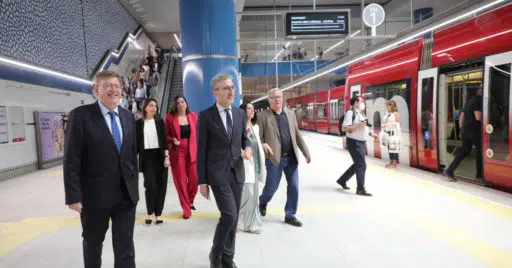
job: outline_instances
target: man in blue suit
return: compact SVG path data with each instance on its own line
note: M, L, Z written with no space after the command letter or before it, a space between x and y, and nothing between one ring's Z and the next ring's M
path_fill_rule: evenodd
M197 160L196 165L201 195L209 200L209 186L212 190L221 216L214 235L213 246L210 253L210 268L228 267L237 267L233 261L235 249L236 224L238 220L242 189L245 179L243 158L250 159L252 154L250 141L247 137L245 129L246 121L244 112L237 108L232 107L236 89L229 75L221 74L214 77L211 81L211 89L216 98L216 103L211 107L201 112L198 117L197 136Z
M65 201L69 208L80 214L82 227L84 264L86 268L101 268L102 243L109 226L109 220L112 220L112 230L113 246L116 268L135 268L135 256L133 238L136 205L139 199L138 186L138 178L135 135L135 121L133 116L129 111L117 106L122 94L122 84L119 74L109 71L102 71L94 76L93 91L99 100L93 104L81 106L71 111L65 138L64 170Z

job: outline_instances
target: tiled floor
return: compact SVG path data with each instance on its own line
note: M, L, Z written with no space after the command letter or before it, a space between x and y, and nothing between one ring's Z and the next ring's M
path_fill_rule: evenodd
M237 238L235 260L240 268L253 267L263 268L280 267L437 267L512 267L512 195L464 182L453 183L438 175L404 167L393 170L383 169L384 161L368 158L367 189L375 195L371 198L354 195L354 190L343 191L334 182L351 163L348 153L339 149L340 138L304 133L312 154L312 163L308 165L301 158L300 169L300 210L298 215L305 227L297 228L283 224L286 184L285 179L269 206L268 215L264 219L264 231L259 235L240 233ZM5 181L0 184L0 267L82 267L81 230L78 217L64 206L63 188L61 166ZM214 202L198 197L196 203L198 210L190 220L182 220L174 185L170 182L165 208L165 223L161 226L145 226L143 222L145 207L141 182L141 200L137 208L138 213L135 234L137 267L208 267L208 256L218 215ZM110 233L104 242L103 267L114 267ZM355 178L348 184L355 190Z

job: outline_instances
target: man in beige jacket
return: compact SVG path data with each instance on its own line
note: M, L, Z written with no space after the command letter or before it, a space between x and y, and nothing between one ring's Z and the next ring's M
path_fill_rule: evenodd
M268 203L272 198L278 187L284 170L287 183L287 201L285 207L285 223L298 227L302 227L302 223L296 218L296 213L298 205L299 192L298 175L298 147L306 158L306 162L309 164L311 160L309 151L299 131L295 114L291 111L283 108L283 94L280 90L274 89L269 91L268 100L271 109L266 110L258 114L258 124L260 127L260 136L262 144L266 157L266 161L267 177L263 192L259 199L260 202L259 207L262 217L266 215L266 208Z

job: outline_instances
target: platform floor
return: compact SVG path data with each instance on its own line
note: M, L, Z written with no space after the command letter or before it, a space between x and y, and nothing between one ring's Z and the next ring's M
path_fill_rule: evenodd
M300 210L297 217L305 223L302 229L283 224L286 187L285 179L269 206L262 235L238 233L235 260L240 268L305 267L325 268L342 267L465 267L512 267L512 195L464 182L453 183L441 176L406 167L390 170L383 167L385 162L375 159L368 159L367 190L375 195L371 198L354 195L355 178L348 183L353 189L345 192L334 182L351 163L348 153L339 150L340 138L304 132L305 138L312 153L312 162L309 166L301 158L300 169ZM56 167L6 181L0 183L0 267L54 267L59 268L82 267L81 230L78 216L64 206L62 167ZM145 268L170 267L209 267L208 256L218 215L214 200L208 201L198 196L196 203L198 210L190 220L182 220L174 185L170 182L165 207L165 223L160 226L144 226L145 202L141 183L141 200L137 208L137 221L135 229L136 266ZM114 267L110 231L104 244L103 267Z

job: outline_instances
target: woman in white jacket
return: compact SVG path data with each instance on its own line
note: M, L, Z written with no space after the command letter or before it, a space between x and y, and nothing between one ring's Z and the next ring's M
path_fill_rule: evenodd
M249 103L244 103L239 107L245 111L247 124L246 129L247 136L251 142L252 152L252 158L249 160L244 159L245 175L245 183L243 187L238 224L239 229L246 232L258 234L262 232L262 224L258 207L259 199L259 182L264 183L266 178L265 157L259 135L259 127L256 123L256 117L253 105Z
M394 100L390 100L386 102L387 113L384 116L384 121L382 126L383 130L381 133L383 136L381 137L382 145L388 149L390 161L386 166L388 168L393 168L397 166L399 158L399 153L402 148L402 143L400 123L400 116L398 112L397 104Z

